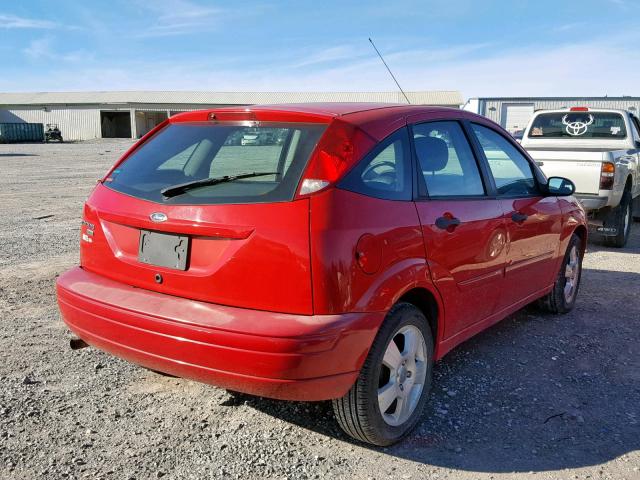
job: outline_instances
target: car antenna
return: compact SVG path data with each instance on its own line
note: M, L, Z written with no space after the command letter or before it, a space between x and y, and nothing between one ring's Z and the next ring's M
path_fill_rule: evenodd
M412 104L411 103L409 99L392 72L383 57L379 51L371 38L368 39L372 45L378 55L391 76L399 89L405 98L408 104Z

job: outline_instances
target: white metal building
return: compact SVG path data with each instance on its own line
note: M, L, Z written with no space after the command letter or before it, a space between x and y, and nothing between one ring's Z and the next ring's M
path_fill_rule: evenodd
M135 92L47 92L25 93L0 93L0 123L7 122L57 124L66 140L86 140L98 138L139 138L164 119L178 112L224 106L308 102L370 102L403 103L407 102L400 92L232 92L139 91ZM458 108L464 103L458 91L417 91L407 93L411 103L454 107Z
M463 108L485 116L498 123L512 133L524 129L535 110L568 108L576 106L583 106L595 108L610 108L628 110L638 114L640 110L640 97L624 96L620 97L512 97L473 98L467 101Z

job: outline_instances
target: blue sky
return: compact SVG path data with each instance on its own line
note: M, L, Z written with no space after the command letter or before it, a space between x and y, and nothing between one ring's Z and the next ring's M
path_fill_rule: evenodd
M352 2L331 0L287 2L267 1L217 2L201 0L22 1L0 0L0 91L165 90L274 91L305 90L335 91L392 90L396 87L366 39L371 35L405 90L460 90L465 97L500 95L639 95L640 77L640 0L543 0L477 1L467 0Z

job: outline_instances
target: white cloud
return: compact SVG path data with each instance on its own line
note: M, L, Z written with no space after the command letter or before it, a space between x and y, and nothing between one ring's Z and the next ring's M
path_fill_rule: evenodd
M342 46L331 47L318 51L312 53L304 54L304 58L299 61L292 64L291 67L294 68L307 67L313 65L324 64L337 61L357 58L362 55L362 51L358 51L350 45L340 45Z
M145 1L138 3L142 8L148 10L154 15L153 24L137 35L139 38L182 35L200 32L203 30L208 30L218 25L219 18L224 11L215 7L203 6L187 0L157 0L152 2Z
M59 24L47 20L43 20L27 18L8 14L0 14L0 28L9 29L49 29L58 28Z
M564 32L574 30L578 28L586 26L584 22L571 22L573 23L568 23L556 26L552 30L556 32Z
M51 40L50 38L44 38L31 41L28 47L24 49L25 54L32 59L36 59L41 58L50 54Z
M637 94L637 86L640 82L640 64L632 60L637 56L633 48L638 39L633 33L601 37L582 42L549 44L524 48L488 49L486 44L453 46L445 48L394 52L384 55L404 90L460 90L465 97L486 96L569 96ZM271 91L354 91L395 90L395 84L373 51L342 45L315 52L299 52L294 59L283 59L280 66L276 61L253 63L248 58L245 63L224 66L226 62L209 59L169 62L148 61L108 63L93 62L90 68L78 61L77 68L54 68L43 85L42 75L22 76L19 85L11 74L0 77L0 90L39 90L55 88L63 90L166 90ZM43 58L55 54L52 44L30 44L31 56Z
M26 29L49 30L55 29L74 30L80 30L81 28L77 26L64 24L47 20L22 17L10 14L4 14L0 13L0 29Z
M50 37L36 39L31 41L28 47L23 50L27 57L34 61L41 60L50 60L68 62L82 62L93 59L93 54L80 50L62 53L57 51L54 47L54 40Z

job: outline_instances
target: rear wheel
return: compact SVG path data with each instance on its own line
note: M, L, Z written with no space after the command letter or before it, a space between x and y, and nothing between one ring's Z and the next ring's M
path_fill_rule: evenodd
M626 244L629 236L633 217L632 206L631 190L625 190L621 199L620 203L611 214L612 218L612 223L617 229L617 234L614 236L608 236L604 237L604 244L610 246L620 248L624 247Z
M574 233L571 238L561 267L553 287L552 291L540 300L540 304L547 310L552 313L566 313L573 309L576 299L581 279L583 250L581 238Z
M333 400L334 413L341 428L351 437L364 442L382 446L393 444L401 439L413 429L420 419L431 387L431 381L433 358L433 340L428 322L422 312L413 305L406 303L399 303L390 310L374 341L368 356L358 378L348 393L342 398Z

